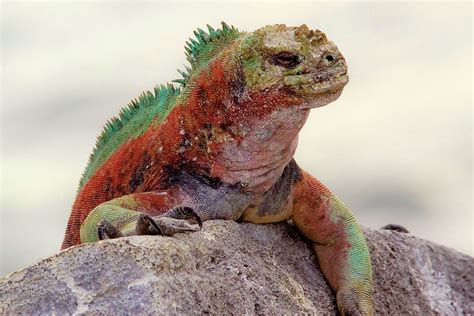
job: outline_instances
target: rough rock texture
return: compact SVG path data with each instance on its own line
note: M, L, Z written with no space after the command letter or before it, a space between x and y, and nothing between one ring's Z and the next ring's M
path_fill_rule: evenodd
M304 241L292 226L284 224L267 225L239 224L229 221L208 221L201 232L177 235L173 237L132 237L74 247L10 275L0 280L0 314L42 314L46 313L67 314L75 313L114 314L135 313L146 314L292 314L303 312L314 314L335 314L335 299L318 268L311 246ZM474 259L450 249L404 234L388 231L374 231L366 229L374 266L376 312L384 314L434 314L453 315L474 313Z

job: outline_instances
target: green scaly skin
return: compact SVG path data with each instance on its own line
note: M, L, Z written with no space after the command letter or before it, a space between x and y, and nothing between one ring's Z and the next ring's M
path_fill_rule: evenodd
M169 84L143 94L122 110L118 117L108 122L97 142L81 181L65 234L62 248L103 239L134 235L169 235L197 230L202 221L213 219L239 220L255 223L272 223L291 219L302 233L312 241L323 273L336 294L340 314L374 315L371 261L363 233L349 209L321 183L300 168L293 159L299 133L311 109L328 104L338 98L348 80L345 60L335 45L320 31L309 30L306 25L291 27L280 25L267 26L249 34L223 24L222 28L216 30L208 26L209 32L198 29L185 48L191 67L182 72L183 79L174 80L181 85L178 89Z

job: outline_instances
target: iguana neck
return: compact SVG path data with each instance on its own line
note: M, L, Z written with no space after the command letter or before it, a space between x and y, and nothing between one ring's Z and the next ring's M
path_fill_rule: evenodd
M307 118L309 111L295 108L286 108L269 114L263 119L255 119L235 127L237 134L244 135L242 139L230 138L221 144L218 153L214 158L214 164L211 170L211 175L219 178L226 183L239 183L247 192L258 193L266 192L277 182L286 166L293 158L298 142L298 134Z

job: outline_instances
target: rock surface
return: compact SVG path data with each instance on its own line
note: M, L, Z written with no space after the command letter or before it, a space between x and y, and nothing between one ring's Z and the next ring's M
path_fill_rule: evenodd
M281 224L267 225L239 224L229 221L208 221L201 232L176 235L172 237L130 237L74 247L10 275L0 280L0 314L70 314L75 313L118 314L293 314L303 312L313 314L335 314L335 298L319 270L311 247L291 225ZM455 251L409 235L390 231L376 231L365 229L374 264L375 300L377 312L383 314L433 314L454 315L474 313L474 259Z

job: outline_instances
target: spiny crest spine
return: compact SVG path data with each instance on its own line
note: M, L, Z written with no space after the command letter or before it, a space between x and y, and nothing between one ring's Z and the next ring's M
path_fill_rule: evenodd
M182 76L184 78L174 80L172 81L178 83L184 87L191 76L194 69L198 68L200 59L208 57L210 53L212 53L214 49L228 42L228 40L233 40L240 34L237 28L233 26L228 26L225 22L221 22L222 28L214 29L207 23L208 32L198 28L194 33L196 39L191 38L186 42L185 51L186 58L192 67L185 66L185 71L179 70L178 71Z

